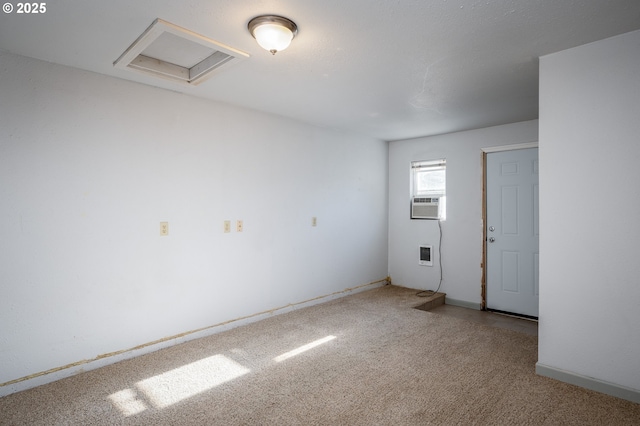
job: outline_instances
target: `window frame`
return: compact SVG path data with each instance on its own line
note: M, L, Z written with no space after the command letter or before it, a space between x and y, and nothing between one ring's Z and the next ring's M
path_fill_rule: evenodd
M433 160L428 160L412 161L410 165L410 197L412 201L415 198L439 198L439 214L440 220L445 220L447 211L446 206L447 197L446 158L441 158ZM443 187L441 186L431 189L428 188L419 190L418 187L419 174L422 173L434 172L436 171L444 171L444 176L442 177L443 183Z

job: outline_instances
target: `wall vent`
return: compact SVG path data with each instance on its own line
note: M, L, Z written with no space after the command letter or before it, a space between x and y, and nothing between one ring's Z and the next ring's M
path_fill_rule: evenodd
M419 248L419 265L426 266L433 266L432 251L432 245L426 244L422 244Z
M439 204L440 199L431 197L413 197L411 201L411 219L440 219L440 208Z
M240 51L183 28L160 19L156 19L144 32L114 63L115 68L133 70L191 85L197 85L205 80L222 67L241 59L249 57L247 53Z

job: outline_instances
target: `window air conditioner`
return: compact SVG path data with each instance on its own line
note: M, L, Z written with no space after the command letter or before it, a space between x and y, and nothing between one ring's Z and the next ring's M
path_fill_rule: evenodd
M411 219L440 219L439 208L439 198L419 197L413 197L411 204Z

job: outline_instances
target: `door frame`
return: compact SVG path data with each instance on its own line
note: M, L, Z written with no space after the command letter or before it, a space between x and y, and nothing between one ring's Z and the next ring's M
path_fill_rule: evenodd
M536 142L497 146L481 148L482 174L482 215L481 219L482 229L482 248L481 271L481 310L486 311L487 279L486 275L487 273L486 263L487 255L487 231L486 227L487 209L487 193L486 170L486 166L487 154L491 153L532 148L539 148L537 140Z

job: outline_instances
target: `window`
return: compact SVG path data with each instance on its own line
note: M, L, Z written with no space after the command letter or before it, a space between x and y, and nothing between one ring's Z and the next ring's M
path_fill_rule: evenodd
M412 218L420 218L414 212L426 211L424 209L415 209L416 203L430 203L433 207L434 211L437 205L437 215L431 218L446 219L446 159L437 159L439 160L419 161L411 162L411 187L412 209Z

